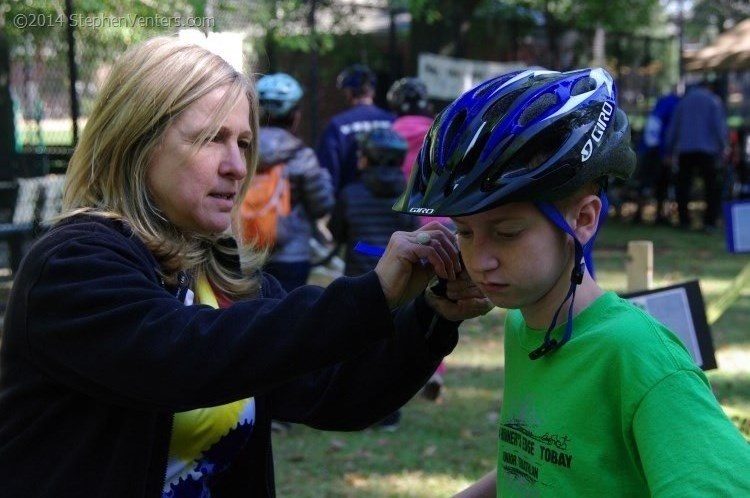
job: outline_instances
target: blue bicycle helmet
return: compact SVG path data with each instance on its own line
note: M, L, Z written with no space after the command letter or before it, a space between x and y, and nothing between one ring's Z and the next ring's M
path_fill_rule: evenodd
M377 79L375 74L366 64L354 64L344 69L337 77L337 89L348 89L356 94L360 94L367 87L374 89L377 84Z
M635 163L635 156L630 146L630 130L627 117L618 106L616 88L611 75L601 67L564 72L537 70L515 71L487 80L461 96L439 114L430 129L420 151L406 192L394 207L395 211L440 216L460 216L480 212L502 204L517 201L553 201L566 196L588 182L612 175L623 178L631 176Z
M368 159L368 163L372 165L401 167L408 148L408 143L403 137L390 128L376 128L359 136L359 149L364 156Z
M429 101L427 88L424 82L418 78L412 77L402 78L394 82L387 93L387 101L390 108L399 115L417 115L425 113L429 105Z
M557 309L540 346L528 355L535 360L561 348L572 336L574 303L577 286L582 283L587 267L594 276L591 252L596 234L583 245L552 201L566 197L588 183L612 176L628 178L635 167L635 155L630 146L630 131L627 116L618 106L616 88L611 76L602 67L565 72L538 70L516 71L490 79L459 97L438 116L427 134L405 193L393 210L421 215L464 216L484 211L506 203L521 201L533 202L551 222L572 237L575 249L574 263L567 295ZM551 337L562 307L569 301L568 316L563 336L559 339ZM597 232L607 214L607 196L601 188L602 207Z
M259 101L263 111L274 117L282 117L287 115L297 106L303 95L303 91L296 79L285 73L276 73L264 76L259 79L256 85Z

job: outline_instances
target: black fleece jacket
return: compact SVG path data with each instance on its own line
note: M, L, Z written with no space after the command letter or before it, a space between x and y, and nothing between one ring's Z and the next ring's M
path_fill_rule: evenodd
M457 324L439 319L425 340L433 315L422 298L395 312L389 311L375 273L335 281L326 289L309 285L286 295L274 279L264 276L262 297L240 302L220 311L204 305L185 306L160 280L157 263L143 243L120 222L81 216L58 225L33 246L18 271L9 300L0 355L0 495L4 497L160 497L164 480L173 413L255 397L256 423L252 437L230 469L215 478L211 485L213 496L275 497L270 430L271 418L300 423L323 429L358 430L371 425L411 398L457 342Z

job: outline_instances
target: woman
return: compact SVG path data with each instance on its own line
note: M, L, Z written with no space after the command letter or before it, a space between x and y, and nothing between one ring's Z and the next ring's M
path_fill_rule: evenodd
M425 227L418 233L396 233L376 270L356 279L340 278L325 289L308 285L286 295L276 280L259 272L263 257L237 246L227 233L256 161L258 107L253 85L217 55L173 38L155 38L128 51L113 67L69 165L61 221L33 246L19 269L9 301L0 356L0 496L148 497L167 496L275 496L270 435L271 418L327 429L352 430L367 427L410 399L457 341L457 321L488 311L488 302L462 275L452 234L438 226ZM433 274L450 280L448 300L422 291Z

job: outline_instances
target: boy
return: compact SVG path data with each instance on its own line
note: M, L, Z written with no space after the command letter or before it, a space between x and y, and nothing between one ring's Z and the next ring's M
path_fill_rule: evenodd
M408 215L393 212L391 207L405 189L406 182L400 168L408 147L405 139L390 129L375 129L360 135L359 140L359 158L358 167L361 171L361 179L345 186L339 195L329 225L332 235L338 243L346 245L345 269L344 274L348 276L357 276L372 270L378 262L379 257L355 250L355 246L359 242L378 247L385 247L393 232L414 230L419 227L416 218Z
M635 306L598 286L588 263L593 240L608 208L604 188L608 175L627 178L634 167L627 116L618 108L615 85L607 71L597 68L563 73L533 70L510 73L484 82L459 98L440 114L427 137L405 196L394 209L415 214L448 215L455 221L463 261L470 276L494 304L509 309L505 326L505 384L500 425L497 469L458 495L462 497L525 496L573 497L608 496L747 496L750 491L750 449L714 398L706 378L675 335Z

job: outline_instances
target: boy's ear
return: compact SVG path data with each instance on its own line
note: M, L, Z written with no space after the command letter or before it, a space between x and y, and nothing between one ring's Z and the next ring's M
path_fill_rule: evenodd
M571 225L575 232L579 241L584 245L595 235L599 222L599 218L601 214L602 202L598 195L590 194L580 199L575 205L571 214L574 218L573 222Z

